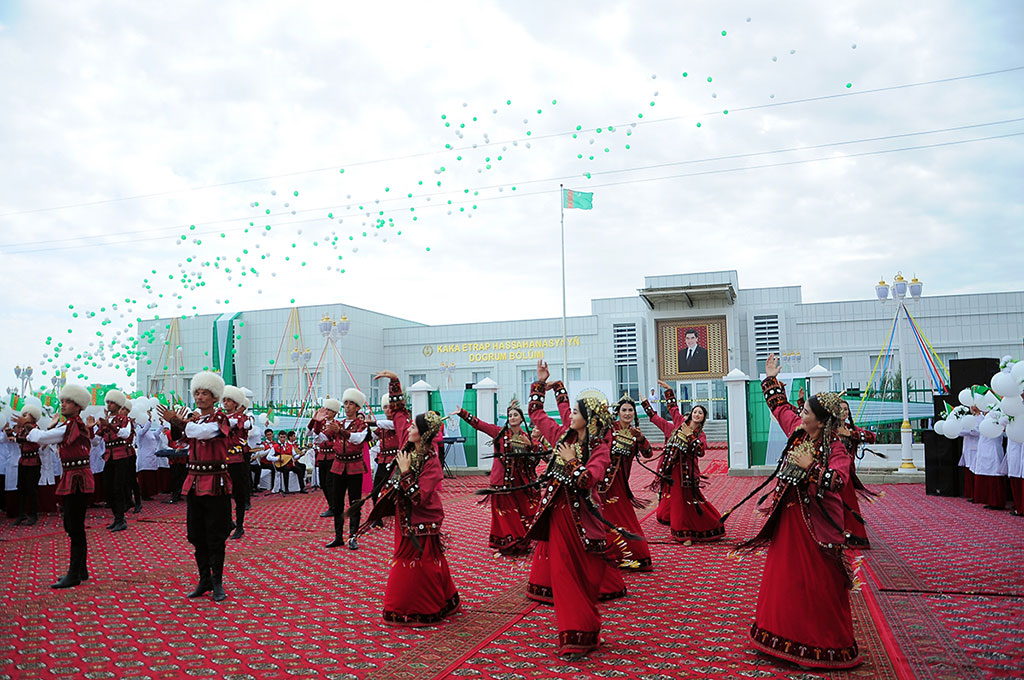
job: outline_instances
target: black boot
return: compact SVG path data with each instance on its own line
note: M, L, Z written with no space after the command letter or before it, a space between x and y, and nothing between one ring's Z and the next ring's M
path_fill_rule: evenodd
M80 552L78 560L78 575L81 582L86 582L89 578L87 567L87 546L84 546Z
M22 514L17 519L14 523L15 526L20 525L26 522L28 518L27 517L26 515Z
M213 589L213 585L209 569L200 571L200 577L196 588L186 596L193 599L200 597L206 593Z
M228 597L223 587L223 577L224 555L220 554L213 557L211 574L212 578L212 599L217 602L222 601Z
M244 528L240 525L235 528L235 531L231 534L230 539L233 540L237 540L241 539L244 535Z
M344 538L340 536L336 536L334 540L330 543L325 545L326 548L334 548L344 546L345 544Z
M133 509L133 514L138 514L142 512L143 506L141 499L138 499Z
M69 568L67 574L49 587L55 589L60 589L78 586L81 582L78 571L78 561L79 549L72 545L69 563Z
M112 530L117 526L119 522L119 519L116 515L110 525L106 526L108 530Z
M25 526L31 526L36 524L38 520L38 516L35 514L31 514L25 522Z
M333 517L334 513L333 509L329 508L328 509L321 513L319 517Z
M114 525L110 529L111 532L123 531L127 529L128 527L126 520L124 515L120 515L115 521Z

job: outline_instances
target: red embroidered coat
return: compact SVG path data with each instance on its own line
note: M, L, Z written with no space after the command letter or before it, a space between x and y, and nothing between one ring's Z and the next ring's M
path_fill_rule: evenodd
M95 436L101 437L105 444L105 450L103 456L104 461L125 459L135 455L134 442L134 423L129 416L117 414L95 423ZM127 427L127 436L121 436Z
M458 415L472 427L494 439L494 456L493 463L489 476L489 482L492 487L508 487L525 485L536 480L536 468L541 452L541 446L525 432L517 435L510 430L491 423L485 422L461 408Z
M367 425L361 416L357 415L353 420L335 420L341 428L339 438L334 445L335 456L331 469L332 474L342 475L347 474L356 475L368 472L365 461L365 452L368 447L367 435L369 434ZM362 439L357 442L351 441L358 432L363 434Z
M328 433L326 426L329 423L334 422L334 418L322 421L311 419L307 425L307 429L314 435L323 435L324 439L316 441L320 437L314 437L315 462L318 466L321 463L334 460L336 450L341 446L342 440L342 436L340 432Z
M814 447L814 461L803 479L791 480L781 471L775 488L767 522L752 542L769 538L773 534L776 521L788 491L795 491L798 504L812 538L821 548L834 550L845 544L843 507L840 492L848 477L851 463L850 453L837 436L829 443L811 440L803 429L801 417L794 406L786 399L784 386L774 377L768 377L761 383L768 407L783 431L789 438L782 456L782 469L785 470L785 459L793 449L808 442Z
M666 441L666 445L658 470L663 477L671 477L674 466L682 465L680 478L684 485L699 488L700 471L698 459L704 456L707 444L706 434L701 430L686 437L675 436L676 430L687 421L679 409L673 390L665 389L664 396L671 422L660 416L645 398L641 404L652 423L662 431Z
M187 473L182 489L183 494L193 493L199 496L231 495L232 485L227 465L227 444L231 428L226 415L219 409L208 415L201 416L198 420L186 423L184 434L189 443L189 456L187 464Z
M397 453L401 447L401 437L397 430L390 430L378 427L377 434L380 444L379 451L376 457L377 464L386 466L393 462Z
M240 411L225 415L230 428L227 437L227 464L241 463L245 462L248 446L248 432L251 425L251 419L243 412Z
M26 423L26 424L15 426L12 433L12 438L18 445L20 449L20 456L18 464L21 467L39 467L41 463L39 454L40 448L40 444L32 442L27 439L28 433L37 427L35 423Z
M562 464L556 453L552 455L545 474L550 473L547 484L541 487L540 509L527 529L527 536L534 537L534 532L543 533L547 520L547 514L554 505L558 492L565 491L567 506L572 515L582 547L589 552L603 552L606 548L606 528L585 506L588 496L593 507L601 507L596 492L597 483L603 479L610 462L608 438L603 438L597 442L592 442L589 456L586 461L575 460ZM566 435L564 442L571 445L576 444L576 435L567 425L560 425L544 412L544 397L547 387L543 382L538 381L532 384L528 409L531 422L546 440L556 447L560 442L562 435ZM563 413L562 420L568 422L568 415ZM569 404L566 397L565 408Z
M628 481L631 471L632 462L635 456L639 455L645 458L650 458L653 453L651 444L639 429L633 426L620 427L617 422L615 427L609 432L608 437L610 448L610 463L604 476L596 486L599 493L606 493L612 486L618 474L624 475L626 482L626 489L629 490Z

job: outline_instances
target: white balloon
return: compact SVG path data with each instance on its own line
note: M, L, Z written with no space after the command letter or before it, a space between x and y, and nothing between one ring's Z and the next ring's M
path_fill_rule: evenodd
M990 438L998 437L1002 433L1003 429L998 422L988 418L985 418L978 428L981 435Z
M981 402L980 407L986 410L989 410L996 406L1000 401L999 397L992 391L990 391L980 397L979 401Z
M1017 383L1013 378L1009 372L999 372L993 376L990 382L993 391L998 395L1002 397L1012 395L1016 391Z
M1016 418L1006 426L1005 431L1008 439L1018 443L1024 443L1024 416Z
M1000 405L1001 411L1008 416L1016 418L1017 417L1024 416L1024 402L1019 395L1012 395L1003 399Z
M955 422L946 421L946 424L943 429L942 434L949 439L955 439L960 436L959 428L959 424Z
M934 424L933 429L935 433L939 435L943 435L943 433L946 422L945 420L937 420Z
M1024 385L1024 361L1019 361L1013 365L1010 371L1011 377L1017 382L1018 386Z
M958 396L959 403L964 406L970 407L974 405L974 397L972 392L970 388L965 388L961 390Z

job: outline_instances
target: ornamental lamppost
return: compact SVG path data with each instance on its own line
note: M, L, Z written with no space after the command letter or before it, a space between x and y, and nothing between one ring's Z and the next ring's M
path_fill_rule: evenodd
M890 286L882 279L875 287L877 297L883 305L891 293L898 306L897 313L897 324L899 340L899 359L900 365L903 421L901 427L901 464L897 472L905 473L917 471L913 462L912 445L912 431L909 419L909 408L905 351L906 343L905 339L904 318L908 315L905 304L908 293L914 301L920 300L923 284L915 277L908 283L899 271Z
M23 368L17 365L14 369L15 377L21 381L20 393L23 395L29 394L31 389L31 380L33 372L32 366L27 366Z

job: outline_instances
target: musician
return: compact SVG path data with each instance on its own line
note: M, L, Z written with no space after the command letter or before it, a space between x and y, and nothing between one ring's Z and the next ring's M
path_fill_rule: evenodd
M348 388L343 394L341 403L346 416L342 422L336 421L323 427L328 435L335 434L338 438L335 443L335 458L330 469L333 476L335 540L326 546L331 548L343 545L345 498L347 492L351 511L348 547L352 550L358 549L356 534L360 525L360 512L363 475L369 472L366 462L368 446L367 437L369 430L360 413L366 401L365 394L354 388Z
M376 458L377 467L374 476L371 497L375 506L380 495L383 486L390 476L394 468L394 460L400 448L401 433L396 432L393 419L394 415L390 394L384 393L381 404L385 419L373 420L374 433L379 442ZM377 519L372 526L379 527L384 527L383 519Z
M31 402L22 408L18 417L10 424L5 427L0 441L11 440L17 444L20 450L17 474L17 486L19 502L19 516L14 525L25 524L29 526L37 524L38 490L41 473L40 446L27 440L28 434L35 429L42 414L41 407Z
M289 474L294 468L295 447L288 441L287 432L282 430L278 432L278 438L276 443L274 443L272 449L268 452L267 459L282 476L282 493L286 496L289 492Z
M106 528L113 532L127 530L125 514L127 503L127 497L130 492L129 473L134 474L131 458L134 454L134 425L128 416L121 417L120 412L127 400L121 391L114 389L105 394L106 414L97 420L90 415L86 420L86 425L90 430L90 434L103 440L105 444L103 481L107 502L113 514L113 522Z
M227 444L228 450L228 470L232 480L232 494L235 505L235 528L230 538L238 541L244 534L244 519L250 493L248 483L250 478L247 471L246 454L248 434L252 421L245 413L246 398L241 389L235 386L226 385L222 399L223 409L230 427Z
M272 428L266 428L263 432L262 438L257 444L251 447L250 469L253 475L252 488L254 494L264 490L260 487L263 469L271 469L271 488L273 488L273 480L274 470L273 465L266 461L266 456L273 446L274 440L274 434Z
M139 514L142 510L142 494L138 474L138 461L137 450L139 434L136 430L129 445L131 453L127 467L127 486L125 492L126 507L131 504L133 514ZM134 430L136 423L131 418L132 402L129 398L125 402L118 414L131 422Z
M305 486L306 466L303 459L305 453L302 449L298 441L296 432L293 430L287 433L289 443L293 446L295 453L293 460L293 469L298 479L299 489L299 493L303 494L307 493Z

